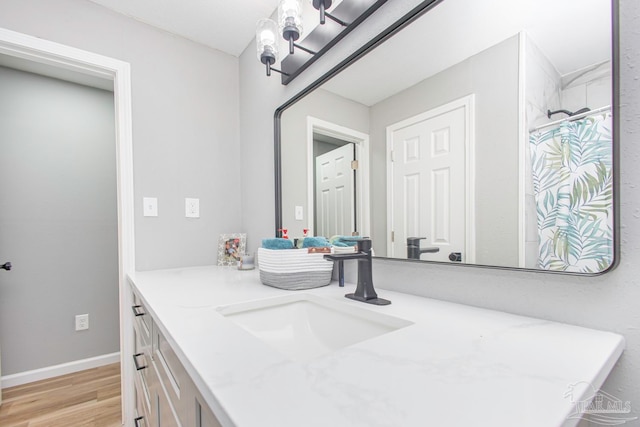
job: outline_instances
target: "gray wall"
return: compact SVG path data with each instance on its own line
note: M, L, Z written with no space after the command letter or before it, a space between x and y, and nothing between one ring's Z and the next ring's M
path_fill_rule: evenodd
M136 267L140 270L211 264L216 262L218 234L242 231L240 196L241 176L247 172L240 163L239 130L238 59L146 25L85 0L1 0L0 5L0 27L39 37L125 61L131 63L132 79ZM142 218L142 200L143 196L158 197L160 215L156 218ZM185 219L184 197L200 198L200 219Z
M386 127L403 120L471 94L475 94L475 148L476 170L473 180L476 187L476 263L487 265L518 266L518 184L519 180L518 139L518 50L518 36L514 36L447 69L371 107L371 187L377 190L372 191L372 234L377 254L384 256L386 252L387 221L386 208Z
M307 190L307 117L309 116L364 133L369 133L369 109L363 105L323 90L317 90L287 110L282 115L282 150L283 154L282 171L283 217L283 227L288 228L290 237L297 237L302 236L302 229L308 227ZM295 221L294 209L295 205L304 206L304 221Z
M374 260L374 276L378 287L399 290L429 297L621 333L627 339L627 349L604 386L605 390L621 399L630 401L635 416L640 416L640 315L637 307L640 296L640 216L640 194L637 188L640 178L640 171L635 164L640 156L640 88L638 84L640 55L640 3L636 0L620 0L621 66L620 84L621 88L620 134L621 158L620 163L622 250L621 262L617 269L600 277L576 277L548 274L489 270L471 267L409 264L393 261ZM252 236L269 236L273 234L274 214L273 184L267 177L273 176L272 115L276 108L388 25L418 4L420 0L395 0L384 5L361 26L338 44L297 79L286 87L281 86L277 78L266 79L263 69L255 58L254 46L250 45L240 58L241 141L243 157L247 160L250 184L243 187L243 225Z
M2 350L3 375L10 374L119 351L117 226L115 134L113 93L23 72L0 67L0 208L0 263L12 261L14 270L0 273L0 346ZM88 331L74 332L74 315L90 314L90 327Z
M136 265L138 270L216 264L216 246L219 233L242 232L240 187L246 170L240 157L239 124L238 58L217 51L162 31L115 13L86 0L1 0L0 5L0 27L9 29L122 60L131 63L132 80L133 152L134 160ZM2 342L3 374L66 362L117 351L118 318L106 319L108 310L96 307L91 314L92 342L88 348L68 345L70 339L83 339L86 335L80 334L57 342L44 326L11 320L11 335L0 330L1 340L18 339L24 342L47 343L46 349L32 359L20 360L10 353L16 347L10 342ZM47 286L46 291L33 293L29 311L48 313L52 325L66 322L63 329L73 335L73 319L68 315L87 312L78 294L70 290L57 291ZM144 196L159 197L159 218L142 218L142 200ZM200 219L184 218L184 197L200 197ZM0 277L0 300L7 298L4 277ZM50 269L43 269L41 286L45 286ZM92 276L106 274L96 267ZM117 282L113 282L111 292L117 292ZM50 251L56 258L65 254ZM3 320L3 329L10 326ZM63 274L73 275L73 269Z
M283 188L283 224L292 231L307 226L306 220L300 225L294 219L294 204L306 206L306 162L306 116L310 115L370 134L371 235L376 253L386 257L387 220L386 127L471 94L475 95L475 122L476 170L474 181L476 188L476 264L518 266L518 204L519 161L518 156L518 62L519 54L518 35L480 53L374 105L370 108L320 89L314 92L285 111L282 116Z

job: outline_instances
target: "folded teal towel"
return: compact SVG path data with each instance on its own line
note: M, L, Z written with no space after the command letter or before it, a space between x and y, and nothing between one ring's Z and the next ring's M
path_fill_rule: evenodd
M329 241L324 237L322 236L318 236L320 237L306 237L303 239L302 248L319 247L329 247L330 245Z
M293 249L293 243L291 240L282 238L268 238L262 240L262 247L266 249L278 250L283 249Z
M358 240L362 240L360 236L341 236L338 235L331 237L330 242L332 245L340 247L356 246Z

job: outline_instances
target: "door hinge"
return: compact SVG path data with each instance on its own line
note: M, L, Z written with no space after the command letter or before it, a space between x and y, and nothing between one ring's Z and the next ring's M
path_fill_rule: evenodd
M392 150L390 152L390 161L393 162L395 161L395 152L396 151Z
M391 242L394 243L395 241L395 233L393 230L391 233Z
M359 165L358 160L354 160L352 161L351 162L351 169L354 170L358 170Z

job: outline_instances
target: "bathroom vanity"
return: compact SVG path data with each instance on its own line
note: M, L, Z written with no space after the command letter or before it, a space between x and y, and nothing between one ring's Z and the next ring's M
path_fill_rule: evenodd
M578 424L578 408L591 401L624 350L624 338L616 334L408 295L380 289L380 295L394 302L388 306L373 306L344 298L356 285L348 284L342 289L335 284L307 291L285 291L261 285L257 272L220 267L201 267L133 273L129 279L135 302L134 312L146 313L133 317L137 346L136 366L147 365L155 369L137 371L135 382L139 412L144 416L143 380L152 392L148 404L161 405L149 411L144 426L156 425L159 416L163 425L196 425L252 427L343 426L347 427L444 425L449 426L572 426ZM314 347L310 352L296 352Z

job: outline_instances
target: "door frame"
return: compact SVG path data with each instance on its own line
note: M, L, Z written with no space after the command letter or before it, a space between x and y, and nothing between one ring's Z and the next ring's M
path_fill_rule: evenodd
M315 217L314 204L314 179L313 134L315 133L340 139L355 144L356 158L358 165L356 172L356 191L357 213L356 217L361 236L370 236L370 198L369 175L369 135L340 125L307 115L307 210L308 226L311 235L314 235L314 221Z
M464 109L466 129L464 138L465 144L465 244L464 250L466 255L465 263L476 263L475 198L475 95L471 94L434 108L386 127L386 152L387 186L387 255L391 257L392 249L391 233L393 229L393 172L393 133L398 130L446 113L460 108Z
M135 270L133 157L131 98L131 75L129 63L97 54L2 28L0 28L0 54L79 73L113 82L115 117L115 140L116 152L118 239L120 351L121 371L122 414L123 420L132 418L134 406L132 388L126 386L125 378L131 378L133 373L133 362L124 356L133 353L133 336L131 324L130 314L125 308L132 305L132 297L127 290L127 275Z

